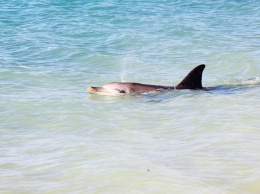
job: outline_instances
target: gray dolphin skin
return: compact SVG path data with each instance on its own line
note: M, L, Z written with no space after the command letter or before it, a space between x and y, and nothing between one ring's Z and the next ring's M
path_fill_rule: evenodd
M174 86L169 86L153 85L137 83L125 82L114 82L104 85L101 87L89 87L88 86L87 91L92 94L107 95L116 95L133 94L137 94L146 93L154 91L169 90L179 90L184 89L199 90L203 88L201 83L202 79L202 74L205 67L205 66L206 65L202 64L193 69L178 85Z

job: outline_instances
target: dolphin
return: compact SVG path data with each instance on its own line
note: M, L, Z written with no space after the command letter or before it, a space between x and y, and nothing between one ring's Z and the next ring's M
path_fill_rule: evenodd
M147 92L166 90L178 90L185 89L198 90L203 89L202 84L202 74L205 67L205 66L206 65L202 64L192 69L188 74L178 85L174 86L170 86L154 85L137 83L127 82L114 82L104 85L101 87L89 87L88 86L87 91L92 94L107 95L117 95L134 94L149 93Z

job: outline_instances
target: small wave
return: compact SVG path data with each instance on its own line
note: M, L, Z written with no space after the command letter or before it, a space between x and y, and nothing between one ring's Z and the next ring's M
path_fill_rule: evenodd
M238 85L242 86L255 85L260 84L260 77L246 78L233 77L233 78L218 80L217 80L214 82L209 83L206 85L210 87L219 86L227 86L225 85L232 86L238 86Z
M241 81L242 85L252 85L259 84L260 82L260 77L256 77L254 78L243 80Z

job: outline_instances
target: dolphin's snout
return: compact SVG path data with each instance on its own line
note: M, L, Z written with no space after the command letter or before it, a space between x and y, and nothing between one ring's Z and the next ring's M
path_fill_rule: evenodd
M96 90L92 87L88 87L87 90L89 93L94 93L95 91Z

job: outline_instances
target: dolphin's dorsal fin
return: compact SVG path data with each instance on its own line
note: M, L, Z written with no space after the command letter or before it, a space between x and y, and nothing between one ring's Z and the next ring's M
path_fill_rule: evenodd
M201 84L202 78L202 74L205 67L205 66L206 65L202 64L196 67L191 71L190 72L175 88L178 89L202 89L202 82Z

